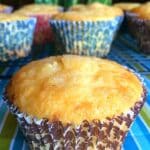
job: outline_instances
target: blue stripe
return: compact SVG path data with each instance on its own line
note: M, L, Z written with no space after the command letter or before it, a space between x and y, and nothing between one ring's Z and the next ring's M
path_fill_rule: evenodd
M19 130L18 128L16 136L14 140L13 147L12 145L12 150L21 150L23 146L24 140L24 138L21 131L20 132L20 128Z
M2 80L4 81L0 80L0 102L1 100L1 96L3 92L4 88L6 85L8 81L9 80Z
M128 134L126 138L125 139L123 146L124 150L138 150L138 148L133 138L134 137L132 137L130 132L128 132Z
M136 140L140 147L141 148L144 150L148 148L150 145L150 139L149 141L150 137L150 133L149 132L144 125L139 117L140 116L138 116L135 121L132 127L131 126L131 131L133 134L135 140Z
M5 104L2 104L1 108L0 106L0 127L3 121L4 116L7 110L7 106Z

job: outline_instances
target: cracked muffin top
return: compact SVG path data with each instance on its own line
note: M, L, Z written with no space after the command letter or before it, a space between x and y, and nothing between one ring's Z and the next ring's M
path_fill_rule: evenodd
M71 55L63 55L61 56L55 56L32 62L21 68L12 78L6 89L6 93L7 97L12 103L18 107L20 111L29 114L38 118L47 118L51 121L61 120L64 123L69 122L78 124L79 123L86 119L86 120L90 121L94 119L99 119L103 120L107 117L112 117L127 111L138 101L140 100L143 94L143 87L141 82L135 74L131 72L127 69L120 65L112 61L107 60L94 57L90 57Z
M44 4L29 4L31 5L26 5L19 9L20 10L18 10L14 12L18 14L29 15L51 15L56 14L63 9L61 8L63 7L50 5Z
M140 6L142 4L138 3L126 2L123 3L122 1L122 3L118 3L114 4L114 6L122 9L123 10L129 11L135 8Z
M119 8L111 6L105 6L107 5L98 4L101 6L96 7L94 4L92 5L93 4L85 6L80 5L75 8L75 10L67 11L69 12L62 12L57 14L52 17L55 20L59 20L76 21L91 21L108 20L113 19L118 16L123 16L123 11Z

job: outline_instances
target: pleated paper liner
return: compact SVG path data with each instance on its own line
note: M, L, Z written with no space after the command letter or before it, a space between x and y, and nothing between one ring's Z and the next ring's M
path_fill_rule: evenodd
M143 92L140 99L135 103L135 105L130 108L125 112L121 114L116 114L113 118L108 117L104 120L94 120L90 122L86 120L83 120L80 125L71 124L71 123L64 124L59 120L53 122L46 119L38 119L28 114L19 111L19 109L15 106L7 99L7 94L5 90L3 98L10 110L15 116L24 135L31 149L51 149L49 150L58 149L75 150L79 150L100 149L104 150L105 149L117 150L121 149L121 147L128 131L136 116L141 109L144 103L146 96L146 91L143 85ZM141 83L142 85L142 80Z
M4 61L13 60L23 57L27 56L30 53L32 45L33 40L33 36L36 23L36 19L34 18L27 18L29 19L13 21L0 22L1 31L0 38L0 61Z
M111 46L112 43L123 20L123 16L119 16L114 19L106 21L73 21L55 20L51 20L50 23L53 30L55 34L56 50L62 50L57 52L59 53L75 54L82 55L86 55L104 57L109 53Z

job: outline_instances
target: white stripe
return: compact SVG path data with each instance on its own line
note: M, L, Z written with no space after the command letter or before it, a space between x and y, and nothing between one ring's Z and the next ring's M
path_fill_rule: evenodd
M147 100L148 102L148 98L144 104L145 106L146 104L147 109L150 110L150 104L148 104ZM150 89L147 88L148 91L150 91ZM149 96L150 98L150 93Z
M24 140L22 148L22 150L29 150L25 141L26 140Z
M0 125L0 134L2 130L5 123L7 117L9 113L8 110L7 110L4 115L2 122Z
M137 139L134 135L132 130L130 130L130 133L133 139L136 144L136 145L138 148L138 150L142 150L142 149L138 141L137 140Z
M17 135L18 129L18 125L15 130L15 132L12 138L9 150L13 150L14 143Z
M121 150L125 150L122 144Z
M142 149L143 145L143 144L147 144L143 146L145 147L146 146L150 147L148 146L150 146L147 138L143 136L145 135L144 134L141 128L138 123L137 121L133 126L132 128L131 126L130 132L131 130L130 134L131 133L133 138L135 142L138 147L138 149ZM138 133L135 133L135 131L138 131ZM145 143L140 143L143 141ZM142 137L142 141L140 140ZM135 135L138 134L137 136ZM139 134L139 138L138 136Z
M1 97L0 104L0 109L3 103L3 101Z

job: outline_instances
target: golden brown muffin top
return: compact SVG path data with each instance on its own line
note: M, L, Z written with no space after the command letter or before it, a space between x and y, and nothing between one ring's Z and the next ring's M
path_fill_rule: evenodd
M128 10L129 11L135 8L140 6L142 4L138 3L124 2L125 3L121 2L123 3L118 3L114 4L114 6L120 8L124 10Z
M123 15L123 11L119 8L107 6L103 6L103 7L100 8L102 9L89 9L87 6L86 9L80 9L80 11L74 11L62 12L57 14L52 17L55 20L59 20L76 21L91 21L108 20L113 19L118 16L122 16Z
M84 10L82 11L87 10L92 10L104 8L106 6L107 7L109 6L96 2L91 4L86 5L82 4L78 4L71 7L70 8L69 10L74 11L81 11Z
M69 8L70 11L76 11L85 10L86 9L86 5L82 4L76 4L78 5L74 5Z
M15 12L15 13L25 15L46 15L44 14L48 15L46 14L50 15L57 14L62 8L58 6L54 6L45 4L29 4L31 5L27 5L23 7L16 11Z
M87 7L89 9L100 9L104 7L110 7L110 6L97 2L93 2L95 3L88 4Z
M0 14L0 22L3 22L16 21L29 19L30 18L25 16L13 14Z
M140 6L133 9L132 8L132 12L137 14L140 18L145 19L150 19L150 3L145 3L147 4L144 4Z
M2 11L8 7L9 7L9 6L2 4L0 4L0 11Z
M38 118L47 118L51 121L61 120L64 124L68 122L78 124L85 119L91 121L94 119L98 119L102 120L108 117L112 117L116 115L119 115L124 112L128 111L130 107L134 106L135 102L139 101L143 93L143 89L142 85L140 81L134 74L130 72L122 66L112 61L101 59L94 57L87 57L72 55L62 55L64 56L51 57L36 61L31 62L22 68L12 77L11 81L7 87L7 96L11 102L12 102L21 110L19 111L25 112Z

